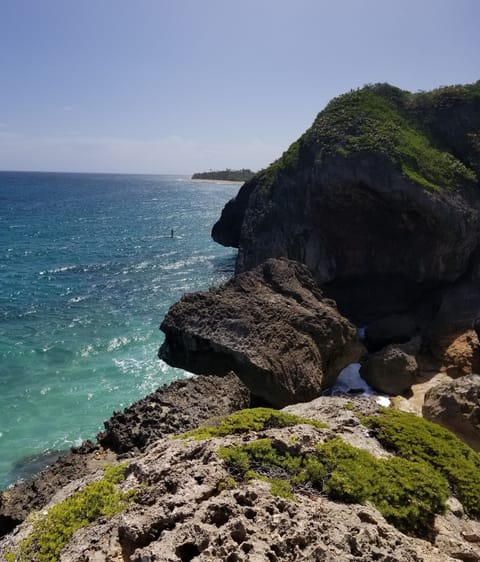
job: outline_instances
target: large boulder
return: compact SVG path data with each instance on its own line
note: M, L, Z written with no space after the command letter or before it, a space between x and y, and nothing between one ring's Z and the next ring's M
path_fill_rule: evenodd
M414 94L383 84L365 87L334 99L317 117L311 128L275 162L244 185L235 199L229 202L212 232L215 241L239 248L236 272L244 272L271 257L285 256L306 264L325 293L335 299L342 312L362 323L416 307L437 289L441 291L465 277L479 256L480 232L480 208L478 131L480 127L480 81L475 84ZM474 309L461 303L479 293L478 284L469 286L444 304L443 309L455 297L455 307L462 310L462 326L473 321L472 315L479 314L480 297ZM439 293L428 314L434 314L443 298ZM453 316L446 316L447 325Z
M427 392L421 414L427 419L438 423L451 431L476 450L480 452L480 375L475 374L461 377L454 380L444 382L434 387Z
M339 372L346 364L356 361L363 350L357 341L356 328L338 312L334 302L324 297L305 266L286 259L271 259L249 272L239 275L220 288L204 292L185 295L179 302L172 306L161 325L166 338L159 352L159 357L171 365L193 372L221 376L233 370L256 396L279 408L293 402L307 401L319 395L324 388L330 386Z
M418 364L414 354L411 353L411 346L392 345L392 344L377 352L370 355L363 359L360 371L361 376L373 387L379 391L392 395L396 395L401 394L410 388L418 373Z

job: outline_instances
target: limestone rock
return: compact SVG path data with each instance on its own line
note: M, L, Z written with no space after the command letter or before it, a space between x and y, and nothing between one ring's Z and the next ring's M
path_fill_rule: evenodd
M351 410L351 402L347 399L322 397L309 404L291 406L288 410L311 415L328 423L330 429L317 429L307 425L265 430L262 434L216 438L204 441L161 439L144 453L130 459L124 488L139 490L135 501L121 513L109 520L102 519L77 531L60 556L60 562L117 562L125 560L132 562L182 562L195 559L200 562L315 561L370 562L374 560L386 562L452 562L456 552L470 553L475 551L478 526L469 522L461 512L457 515L452 511L436 523L441 534L443 550L423 540L404 535L388 523L372 506L337 503L320 494L297 492L297 502L273 496L268 483L258 480L237 483L233 488L225 485L231 476L217 453L219 447L267 436L286 447L292 443L304 450L310 450L318 441L340 432L346 436L351 429L353 439L363 431L361 446L377 455L379 444L365 429ZM24 522L16 533L0 539L0 552L11 552L21 539L28 535L30 522ZM353 405L357 414L375 413L377 407L372 400L357 399ZM84 479L77 483L77 487L86 483Z
M443 341L437 341L435 345L431 345L431 349L435 357L439 362L439 367L442 372L446 372L450 377L458 377L480 372L480 345L477 336L473 330L469 330L454 337L451 337Z
M476 450L480 452L480 375L469 375L450 381L445 382L434 387L427 392L422 412L425 418L440 424L450 430Z
M239 275L220 288L201 293L187 294L169 310L161 326L166 339L158 355L169 364L193 372L220 376L233 370L254 395L277 407L300 401L305 401L319 395L323 388L330 386L342 367L356 360L361 353L354 326L338 313L334 301L324 298L305 266L285 259L271 259L249 272Z
M92 472L96 468L115 458L112 454L88 441L78 448L74 448L70 451L60 456L60 458L50 466L46 467L41 473L29 481L19 483L12 487L0 492L0 537L9 532L25 519L32 510L39 509L47 503L57 490L74 480Z
M389 345L380 351L370 355L363 359L360 371L361 376L373 387L382 392L393 395L399 395L410 387L418 373L418 365L414 355L409 353L399 345Z

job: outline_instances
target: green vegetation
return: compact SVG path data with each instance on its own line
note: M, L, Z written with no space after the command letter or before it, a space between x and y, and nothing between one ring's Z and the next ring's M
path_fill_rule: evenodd
M187 438L192 437L198 440L242 433L247 433L253 431L260 431L271 428L286 427L301 424L308 424L318 428L324 428L328 426L318 421L302 418L298 416L286 413L270 408L254 408L252 409L244 409L227 416L209 420L209 425L203 426L178 436L176 438Z
M383 409L380 415L368 418L365 423L382 444L397 455L410 461L426 462L447 479L453 492L461 502L467 514L473 517L480 517L480 455L461 441L452 433L438 425L411 414L388 409Z
M116 465L106 469L101 480L90 483L86 487L49 509L46 514L40 513L34 515L32 521L33 529L30 535L21 542L16 552L7 554L6 558L8 562L56 562L62 549L71 539L75 531L102 517L108 519L125 508L134 498L134 492L123 492L115 487L125 478L125 465Z
M476 179L475 173L452 155L434 146L427 131L409 110L415 99L415 95L386 84L376 84L336 97L317 118L312 128L315 137L324 141L327 152L346 155L367 151L385 155L411 180L430 189L450 189ZM434 91L424 95L424 104L427 96L436 97Z
M260 439L246 444L220 448L218 454L227 463L233 474L245 479L259 478L271 482L271 493L293 500L295 488L308 485L336 500L352 503L372 502L388 521L404 532L423 532L433 521L434 515L443 511L448 492L447 480L426 462L396 458L378 459L366 451L355 448L339 439L335 439L317 445L315 453L301 453L294 448L288 449L269 439Z
M196 180L200 179L205 180L216 180L227 181L244 182L249 180L255 175L254 172L248 169L244 169L236 170L226 169L226 170L195 173L193 174L192 179Z
M434 137L427 125L426 115L459 102L480 99L480 82L467 86L454 86L416 94L401 90L387 84L368 85L360 89L351 91L332 100L317 117L314 123L280 158L258 174L264 193L268 193L277 179L301 168L309 169L323 163L329 155L346 159L358 154L371 153L385 157L406 177L417 184L432 190L453 189L477 180L474 171L468 167L471 158L467 157L464 162L436 144ZM471 146L475 148L475 139L469 137Z

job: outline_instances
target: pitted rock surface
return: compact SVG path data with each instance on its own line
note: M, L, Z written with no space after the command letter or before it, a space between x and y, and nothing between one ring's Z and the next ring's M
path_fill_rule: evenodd
M98 439L103 446L120 454L144 451L147 446L166 435L185 432L196 427L210 417L226 415L250 406L250 392L234 373L229 373L223 378L203 376L179 380L164 386L127 408L122 412L114 413L112 417L104 423L105 431L99 434Z
M213 416L227 415L239 409L248 407L250 403L250 394L248 390L234 374L230 373L222 379L203 376L180 380L164 386L125 409L123 413L115 413L105 424L105 431L97 437L101 445L88 442L66 453L30 481L20 483L0 493L0 537L11 531L28 516L33 509L37 510L46 505L58 490L69 483L89 474L96 468L116 459L117 454L124 456L131 456L138 453L163 436L189 431Z
M334 301L324 298L305 265L285 259L271 259L253 270L237 276L219 289L186 295L170 309L161 326L166 339L158 355L169 364L197 373L223 375L230 370L234 371L254 395L277 407L296 402L309 400L319 395L323 388L330 386L342 368L358 358L363 348L358 344L355 327L337 311Z
M426 394L422 412L424 417L445 427L454 433L477 451L480 451L480 375L466 375L450 381L444 382L430 389Z
M387 523L377 510L370 506L335 503L320 495L298 492L296 502L272 496L267 482L256 480L245 483L238 482L234 488L222 487L230 475L217 453L218 447L269 436L286 444L295 441L297 447L311 448L316 442L326 439L332 431L359 423L349 408L343 408L349 401L336 397L330 406L320 400L300 407L299 411L316 413L316 418L329 424L329 429L316 429L311 426L301 425L290 428L272 429L256 434L218 438L201 441L163 438L129 463L127 478L122 487L136 490L140 491L135 503L109 521L98 521L78 531L61 553L60 562L183 562L187 560L210 561L323 561L369 562L375 560L386 562L445 562L454 560L449 550L466 553L476 537L477 527L458 522L455 505L449 512L454 521L445 516L442 520L442 551L426 541L406 536ZM16 534L5 537L0 543L1 552L9 552L21 537L26 536L29 523L23 523ZM354 404L359 412L372 413L377 409L373 401L364 400ZM369 439L375 452L378 442L366 434L363 446L367 448ZM452 536L452 528L468 533L468 538ZM345 413L333 414L340 409Z

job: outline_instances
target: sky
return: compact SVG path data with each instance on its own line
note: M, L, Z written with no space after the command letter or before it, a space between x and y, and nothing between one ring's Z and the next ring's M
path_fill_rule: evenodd
M470 83L480 80L480 0L0 0L0 170L17 170L189 174L210 169L241 168L261 169L271 163L310 126L318 112L335 96L368 83L387 82L414 92L449 84Z

